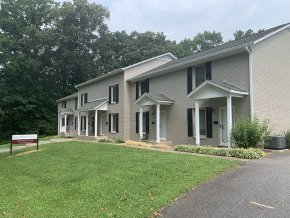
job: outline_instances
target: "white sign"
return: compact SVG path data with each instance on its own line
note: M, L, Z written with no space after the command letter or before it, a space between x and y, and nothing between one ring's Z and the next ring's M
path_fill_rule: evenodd
M27 139L37 139L37 134L29 134L25 135L12 135L12 140Z

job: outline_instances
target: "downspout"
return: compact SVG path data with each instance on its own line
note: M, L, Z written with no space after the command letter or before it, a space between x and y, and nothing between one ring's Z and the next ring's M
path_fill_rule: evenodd
M252 58L252 51L251 47L245 47L246 50L249 55L249 90L250 96L249 94L250 100L250 116L252 120L254 116L253 101L253 79Z

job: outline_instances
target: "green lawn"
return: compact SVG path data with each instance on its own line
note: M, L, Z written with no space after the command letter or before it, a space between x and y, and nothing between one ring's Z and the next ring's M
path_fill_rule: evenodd
M82 142L67 142L44 145L40 147L41 151L24 155L10 157L6 154L0 154L0 182L1 186L0 197L0 216L17 217L147 217L155 211L165 206L174 199L199 184L206 182L217 174L240 164L240 162L218 158L195 156L188 154L174 154L113 145Z

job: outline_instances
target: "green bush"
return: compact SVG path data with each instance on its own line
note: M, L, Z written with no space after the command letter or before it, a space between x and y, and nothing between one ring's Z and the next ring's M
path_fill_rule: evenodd
M239 147L244 148L248 148L252 147L255 148L260 148L264 147L265 142L267 138L268 138L270 134L269 123L266 119L262 122L260 122L258 118L254 117L253 119L248 119L242 120L236 124L232 130L232 139L235 144Z
M211 155L219 156L232 157L246 159L258 159L264 156L265 154L261 149L255 148L250 148L246 149L242 148L225 148L205 147L200 146L182 145L177 145L174 150L177 151L193 153Z
M287 148L290 148L290 130L289 130L285 133L286 143Z
M121 139L117 139L113 142L118 143L125 143L125 141Z

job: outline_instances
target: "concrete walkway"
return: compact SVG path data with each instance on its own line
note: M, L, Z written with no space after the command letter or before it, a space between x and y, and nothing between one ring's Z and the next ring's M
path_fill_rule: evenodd
M290 151L283 151L285 152L275 153L266 158L259 160L246 161L239 169L230 171L218 177L212 181L197 188L176 201L162 211L161 210L162 217L173 217L171 218L186 217L208 218L215 217L271 217L290 217Z
M51 140L43 141L39 141L39 146L42 145L52 143L61 142L72 141L72 139L49 139ZM26 148L35 146L36 148L36 144L34 142L33 144L20 145L20 146L17 145L13 145L13 151L20 150L20 149L24 149ZM10 147L6 148L0 148L0 153L3 153L10 152Z

